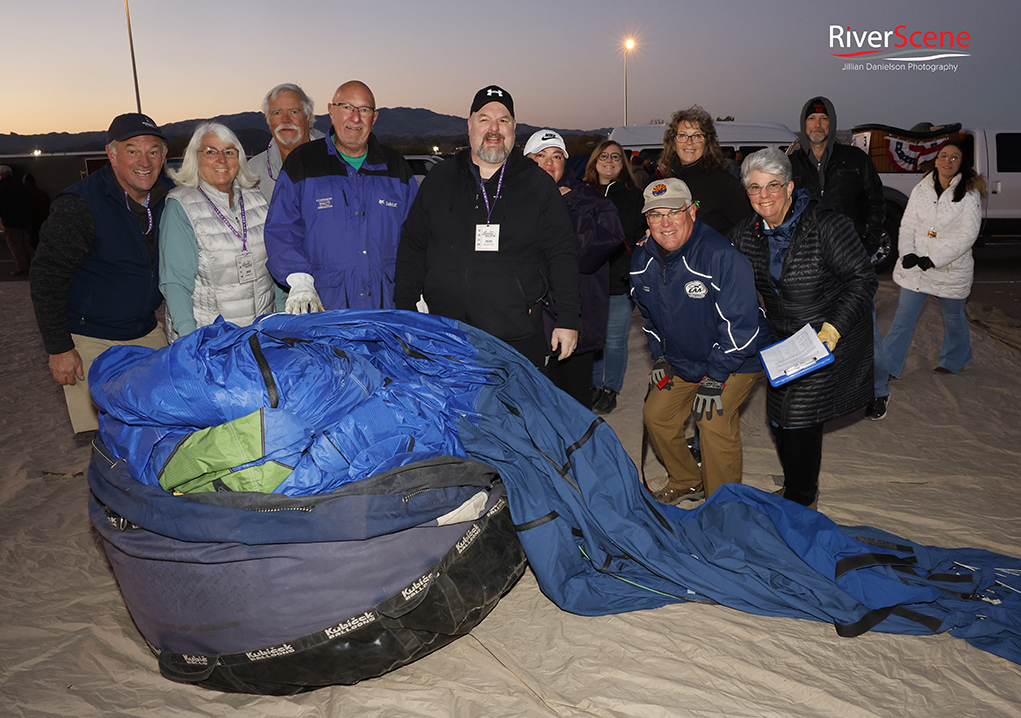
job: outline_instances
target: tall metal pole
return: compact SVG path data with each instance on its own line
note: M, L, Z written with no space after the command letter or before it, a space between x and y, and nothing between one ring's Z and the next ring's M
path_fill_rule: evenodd
M624 62L624 126L627 126L627 113L628 109L627 86L627 63L629 51L634 47L634 41L632 38L628 38L624 44L625 59Z
M142 114L140 99L135 58L131 28L128 0L125 0L125 7L130 48L135 91L136 97L137 113Z

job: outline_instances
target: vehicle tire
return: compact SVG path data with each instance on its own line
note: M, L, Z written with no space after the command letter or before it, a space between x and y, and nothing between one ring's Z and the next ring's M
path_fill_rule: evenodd
M886 257L875 265L877 274L884 274L892 272L898 257L898 246L899 228L903 213L903 208L893 202L887 201L884 223L884 233L889 236L890 248Z

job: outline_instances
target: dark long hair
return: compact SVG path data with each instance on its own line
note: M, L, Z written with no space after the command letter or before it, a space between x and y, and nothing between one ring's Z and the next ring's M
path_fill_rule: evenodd
M703 170L707 173L717 169L727 169L727 164L719 143L712 116L698 104L687 109L676 112L672 115L671 121L664 134L663 151L659 159L658 165L663 177L673 177L673 164L678 161L674 137L677 133L679 124L685 121L697 126L701 132L705 134L705 147L701 160Z
M961 179L954 190L952 201L959 202L971 190L976 190L982 198L986 196L986 183L984 178L976 173L973 166L973 159L971 155L963 145L957 141L949 140L939 148L937 155L948 147L956 147L962 154L961 165L957 173L961 175ZM933 173L935 182L939 183L938 172L934 167Z
M620 151L622 158L622 168L620 172L612 181L620 182L629 187L637 187L637 183L633 175L629 159L620 144L612 140L603 140L591 154L585 169L584 180L600 191L602 187L596 167L599 155L613 146Z

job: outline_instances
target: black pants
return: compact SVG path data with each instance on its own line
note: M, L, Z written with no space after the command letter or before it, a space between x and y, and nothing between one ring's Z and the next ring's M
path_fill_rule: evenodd
M784 473L784 484L783 497L808 507L816 500L821 462L823 423L801 428L786 429L771 425L770 426L775 441L778 457Z
M562 361L554 356L550 356L546 369L546 373L554 385L570 395L586 408L591 409L592 401L592 375L595 356L595 352L591 351L580 354L574 354L567 359Z

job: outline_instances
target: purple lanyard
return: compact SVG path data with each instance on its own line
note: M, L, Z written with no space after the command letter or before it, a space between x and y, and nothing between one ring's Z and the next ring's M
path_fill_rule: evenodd
M247 225L242 192L239 186L238 191L242 228L243 234L238 232L232 225L202 188L198 187L198 191L205 197L219 217L237 238L241 239L243 247L243 251L247 251Z
M267 147L267 157L266 161L267 167L267 172L270 179L275 181L270 162L270 151L273 144L272 139Z
M487 224L490 224L491 215L493 211L486 190L486 181L482 179L482 192L487 210ZM497 191L494 197L493 203L494 205L500 195L504 174L506 167L506 162L501 167L501 169L498 181Z
M148 220L148 227L142 235L147 235L153 230L153 218L149 203L152 192L148 192L145 202L142 206L146 209ZM131 211L130 206L128 201L129 197L127 192L124 190L125 202L126 207L130 213Z

